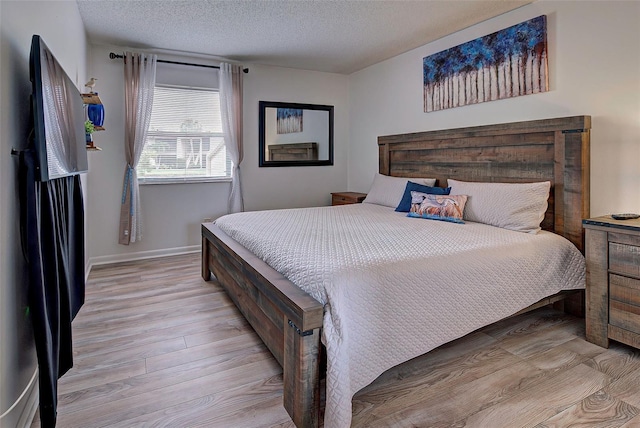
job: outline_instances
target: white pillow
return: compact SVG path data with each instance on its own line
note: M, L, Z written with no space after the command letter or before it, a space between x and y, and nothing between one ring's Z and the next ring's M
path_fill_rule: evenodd
M492 183L466 182L449 179L448 184L451 188L450 195L468 195L463 217L465 220L483 223L507 229L535 234L541 230L540 226L548 206L548 200L550 189L550 182L524 183Z
M376 173L374 177L373 183L363 203L368 203L381 205L396 208L400 202L404 193L408 181L433 187L437 179L421 178L416 178L394 177Z

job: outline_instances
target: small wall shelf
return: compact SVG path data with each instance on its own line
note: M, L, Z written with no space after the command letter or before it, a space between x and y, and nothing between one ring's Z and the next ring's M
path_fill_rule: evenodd
M87 94L82 94L84 104L102 104L102 103L97 93L85 93Z

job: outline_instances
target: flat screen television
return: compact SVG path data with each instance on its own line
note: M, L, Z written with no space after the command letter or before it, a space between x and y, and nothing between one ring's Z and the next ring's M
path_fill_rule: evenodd
M82 96L39 35L33 35L30 56L30 78L32 82L32 109L34 133L33 141L39 164L39 180L44 181L74 175L88 171L88 166L84 125L85 117Z

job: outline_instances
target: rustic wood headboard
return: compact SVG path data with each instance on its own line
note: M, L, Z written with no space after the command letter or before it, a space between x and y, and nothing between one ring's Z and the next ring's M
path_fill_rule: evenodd
M590 194L590 139L591 117L587 116L568 117L403 134L378 137L379 153L379 172L386 175L409 177L430 177L438 179L438 185L445 187L448 178L479 182L524 182L551 181L549 204L542 227L566 237L582 251L583 247L582 218L589 218Z

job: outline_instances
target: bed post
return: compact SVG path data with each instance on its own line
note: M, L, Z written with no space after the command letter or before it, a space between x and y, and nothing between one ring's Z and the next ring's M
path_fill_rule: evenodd
M390 162L389 155L390 157L389 148L389 144L384 143L384 144L379 143L379 174L390 175Z
M303 332L285 316L284 344L285 348L283 370L284 396L284 406L297 427L317 427L319 423L320 403L320 328Z
M554 231L570 240L584 253L584 232L581 219L590 218L590 160L589 156L590 130L590 117L583 117L581 123L574 125L575 129L571 127L555 132L554 151Z
M590 136L591 121L589 116L583 116L578 123L568 126L561 130L555 131L554 148L554 198L555 202L554 217L554 231L564 236L576 245L579 250L584 253L584 231L581 220L590 217ZM554 304L555 308L576 316L585 317L585 301L584 290Z
M202 236L201 264L201 274L204 281L210 281L211 277L211 273L209 267L209 252L208 239L204 236Z

